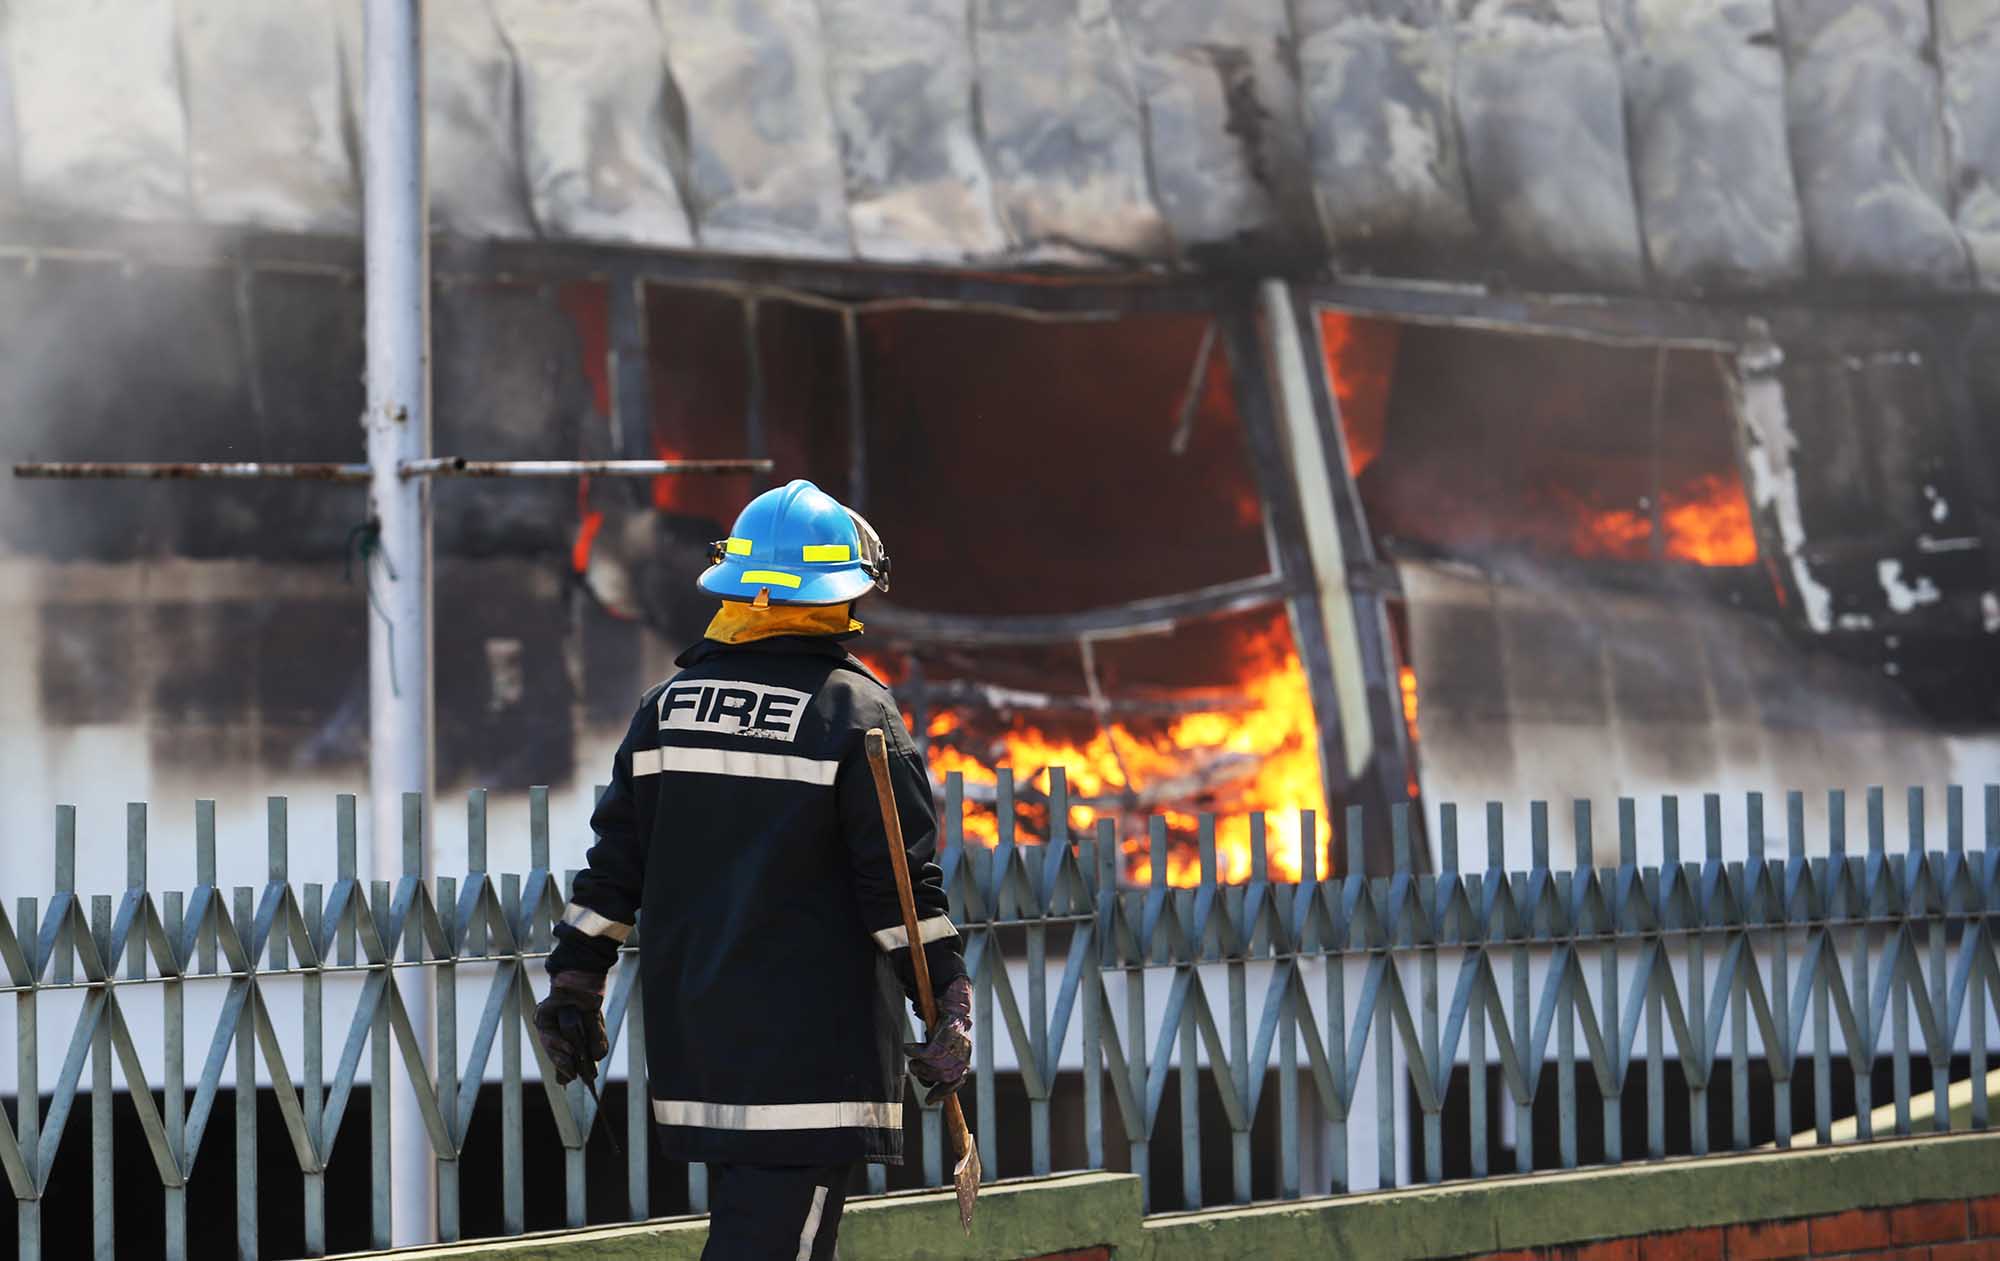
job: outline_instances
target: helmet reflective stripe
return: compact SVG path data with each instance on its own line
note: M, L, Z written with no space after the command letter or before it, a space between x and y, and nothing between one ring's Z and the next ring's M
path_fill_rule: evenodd
M871 527L809 481L799 479L757 496L743 510L726 538L711 546L711 566L699 579L700 590L724 599L798 605L832 605L850 602L874 588L886 588L887 560Z

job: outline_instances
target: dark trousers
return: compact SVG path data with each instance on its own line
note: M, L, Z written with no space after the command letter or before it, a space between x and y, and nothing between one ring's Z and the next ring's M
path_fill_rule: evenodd
M837 1232L853 1165L809 1166L775 1166L711 1163L707 1166L710 1227L702 1261L835 1261Z

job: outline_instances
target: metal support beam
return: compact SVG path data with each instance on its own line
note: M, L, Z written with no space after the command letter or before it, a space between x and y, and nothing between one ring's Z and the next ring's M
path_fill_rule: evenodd
M607 311L613 442L613 450L629 458L644 458L652 453L652 398L647 343L646 281L637 274L620 269L609 276Z
M365 9L364 244L367 403L363 421L370 469L369 504L373 543L369 560L370 770L373 876L383 881L402 875L402 794L418 792L427 804L434 796L429 480L401 476L401 466L431 455L428 210L424 160L421 6L417 0L367 0ZM409 1085L398 1084L392 1100L390 1153L391 1233L396 1246L434 1239L434 1171L428 1139ZM413 984L403 999L421 1041L429 1042L429 1004L421 985ZM429 875L429 855L421 855L418 876Z
M1362 801L1367 813L1369 863L1380 874L1391 865L1389 805L1406 800L1410 754L1395 653L1380 582L1354 582L1354 574L1377 574L1380 564L1352 474L1337 397L1330 384L1315 306L1281 281L1264 282L1259 297L1273 344L1281 405L1315 573L1325 607L1344 720L1350 732L1366 732L1347 743L1349 777L1368 788Z
M1330 804L1350 791L1348 740L1326 622L1327 601L1317 585L1313 556L1308 549L1297 484L1292 476L1257 310L1251 294L1243 293L1218 315L1250 467L1263 505L1267 549L1284 593L1292 634L1307 680L1318 731L1321 780ZM1310 838L1301 838L1310 853Z
M857 512L866 512L868 460L867 455L866 398L863 374L858 317L851 309L841 311L844 377L847 405L848 453L847 503Z

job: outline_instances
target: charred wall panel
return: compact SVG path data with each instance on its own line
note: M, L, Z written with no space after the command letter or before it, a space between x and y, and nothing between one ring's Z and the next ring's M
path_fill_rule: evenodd
M334 277L184 268L123 269L98 263L49 262L0 272L0 329L11 351L0 369L0 401L10 419L0 452L12 459L207 460L360 460L362 297L358 286ZM309 482L97 483L10 483L0 495L0 535L12 549L53 558L119 560L145 555L293 560L339 558L366 510L358 488ZM576 455L592 397L576 329L546 289L511 285L442 286L434 299L434 450L483 458L567 458ZM565 546L575 517L575 487L558 481L468 480L438 483L437 544L442 554L557 553Z
M1008 245L995 214L986 162L979 146L971 36L972 7L961 0L823 0L820 8L827 44L828 75L833 116L839 126L854 247L859 256L887 261L945 261L999 256Z
M1376 267L1430 274L1448 271L1476 237L1455 111L1456 45L1449 16L1440 0L1380 3L1322 0L1297 6L1300 71L1313 186L1322 225L1336 252L1365 256Z
M513 56L519 99L523 172L535 225L542 234L673 247L691 246L694 236L684 201L685 135L678 93L667 69L662 36L649 0L585 0L558 8L520 0L496 0L495 15Z
M546 288L525 285L475 284L441 288L433 303L434 449L437 453L488 459L574 458L584 425L593 408L593 390L583 367L577 328ZM540 554L556 563L576 519L577 487L565 479L460 479L434 482L436 547L445 555L470 556Z
M262 443L253 458L365 462L366 452L360 417L365 406L364 295L359 280L286 272L259 272L237 280L247 303L238 313L252 322L253 383ZM240 540L241 553L274 562L341 558L353 545L352 533L366 512L365 488L276 482L246 485L240 493L252 495L264 525ZM118 447L109 444L92 452L99 458L123 458ZM438 373L448 379L456 368L433 357ZM198 493L215 493L222 488L210 486Z
M1800 627L1830 637L1830 647L1900 680L1934 717L1951 722L1990 722L2000 713L2000 675L1992 645L2000 624L1993 552L1996 451L1981 396L1979 360L1992 344L1992 328L1945 313L1933 318L1876 321L1841 338L1766 354L1762 374L1777 383L1775 392L1739 364L1736 395L1760 528L1784 563L1773 568Z
M812 0L779 0L763 5L721 5L708 0L656 0L670 67L686 109L690 148L689 191L702 247L721 252L838 256L851 253L838 134L829 113L821 21Z
M1128 42L1145 111L1149 163L1158 203L1181 249L1197 258L1219 254L1297 256L1313 253L1320 242L1311 201L1290 24L1284 7L1238 0L1117 0L1115 6Z
M434 0L427 8L428 151L437 228L471 239L585 239L746 254L936 261L956 265L1162 261L1193 268L1369 271L1667 292L1800 293L1888 284L1917 292L1993 290L2000 236L1999 15L1991 0L974 0L794 0L724 6L714 0ZM0 26L0 202L13 167L30 216L78 219L352 232L359 221L360 5L297 0L99 3L17 0ZM32 220L14 229L30 241L48 228Z
M437 774L441 785L521 785L567 781L576 771L602 776L607 768L575 767L573 691L569 670L569 606L562 587L548 567L518 560L467 562L439 572L436 595Z
M1791 349L1783 373L1787 411L1795 436L1800 511L1817 571L1836 585L1836 621L1845 616L1852 629L1868 629L1943 600L1946 589L1966 587L1945 575L1978 561L1977 544L1960 460L1988 453L1962 452L1929 367L1936 346L1929 337L1907 348L1843 353ZM1884 561L1899 565L1898 577L1883 576Z
M84 728L131 762L130 773L204 784L206 791L359 772L367 736L367 567L349 556L367 508L360 488L313 482L91 482L0 481L0 551L9 579L3 598L32 627L32 718L52 759ZM0 459L361 460L361 290L339 274L138 267L47 260L0 271L0 407L10 418ZM440 764L446 775L504 785L568 780L574 755L570 669L579 668L562 577L578 511L575 481L441 481L434 484L437 664ZM579 327L551 290L530 285L444 284L434 297L434 443L437 451L493 458L573 457L595 405ZM604 664L606 688L637 694L639 655L631 645Z
M435 229L469 237L517 239L535 235L523 158L516 140L522 133L514 56L487 0L431 0L423 8L426 158L431 215ZM342 39L350 102L365 102L363 75L364 36L359 5L341 5Z
M1581 281L1595 287L1638 288L1645 274L1626 146L1622 84L1595 0L1458 0L1460 22L1455 97L1473 206L1484 229L1520 275Z
M1981 775L1991 748L1943 736L1882 671L1829 654L1805 652L1772 620L1690 592L1610 590L1578 584L1524 585L1499 575L1405 561L1399 568L1409 600L1412 655L1422 701L1422 789L1430 800L1459 802L1462 828L1482 832L1466 815L1470 802L1503 801L1508 855L1516 863L1528 857L1527 800L1546 800L1554 814L1574 798L1594 802L1598 855L1614 843L1617 797L1637 797L1640 862L1657 862L1661 853L1660 794L1678 794L1681 853L1700 852L1700 793L1722 792L1730 846L1741 844L1741 791L1764 792L1767 828L1782 790L1805 790L1809 838L1824 836L1825 789L1872 783L1942 785Z
M2000 436L1996 436L1993 418L2000 417L2000 312L1979 311L1958 323L1959 339L1941 361L1942 385L1961 458L1959 465L1967 498L1965 522L1982 542L1989 581L1990 600L1982 598L1983 630L2000 633Z
M0 449L10 459L236 460L261 458L265 449L245 367L244 334L232 276L227 271L188 268L124 270L102 264L46 261L30 269L15 265L0 269L0 343L8 348L0 367ZM150 555L215 556L254 550L262 495L253 485L10 483L0 489L0 537L10 549L61 559L118 559Z
M1968 260L1948 210L1947 163L1929 9L1923 0L1775 0L1789 71L1787 90L1791 145L1815 268L1822 276L1859 284L1891 284L1918 290L1958 289L1969 281Z
M1786 139L1783 59L1776 41L1774 12L1767 0L1602 0L1624 87L1633 173L1651 276L1670 289L1744 291L1781 288L1802 279L1805 267L1805 239Z
M335 6L265 0L205 0L175 5L186 105L190 180L198 214L205 219L293 231L353 233L360 231L358 152L350 143Z
M186 124L179 88L172 0L140 0L123 4L80 4L72 0L18 0L7 7L4 27L10 66L22 194L35 211L60 216L186 219L190 213Z
M256 683L257 606L238 599L163 603L134 613L147 619L142 635L135 625L132 638L162 646L177 660L177 668L154 679L150 692L150 710L157 721L177 727L217 726L252 708L244 693ZM71 611L60 606L44 606L44 653L52 631L70 618Z
M260 757L265 765L277 767L358 767L365 756L368 718L368 612L358 592L353 598L307 596L259 602L254 608L256 623L254 676L260 732Z
M1942 0L1932 5L1939 68L1943 84L1943 112L1955 222L1970 255L1980 286L1989 291L2000 290L2000 6L1989 0Z
M1174 245L1150 184L1141 104L1119 21L1109 7L1084 0L1028 4L1005 0L982 0L974 6L975 77L981 127L998 210L1017 256L1029 261L1099 257L1156 259L1172 257Z
M4 50L0 50L0 212L15 214L20 211L20 159L15 100L15 76Z
M41 610L40 655L37 672L42 710L52 720L66 726L102 725L129 719L139 690L132 646L141 640L144 616L141 609L118 603L88 603L71 605L44 605Z

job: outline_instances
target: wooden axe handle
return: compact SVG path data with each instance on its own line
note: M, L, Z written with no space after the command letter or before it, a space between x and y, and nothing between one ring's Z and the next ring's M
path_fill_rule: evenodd
M873 775L898 892L901 913L916 983L918 1000L927 1032L933 1031L937 1022L936 1004L919 929L904 840L891 780L884 729L871 727L864 735L864 744ZM962 1156L970 1150L971 1138L956 1093L945 1100L945 1118L958 1154Z
M901 913L915 978L918 998L927 1033L936 1023L936 1005L928 969L928 960L922 947L904 840L890 776L884 729L878 727L867 730L864 740L874 780L896 883Z

